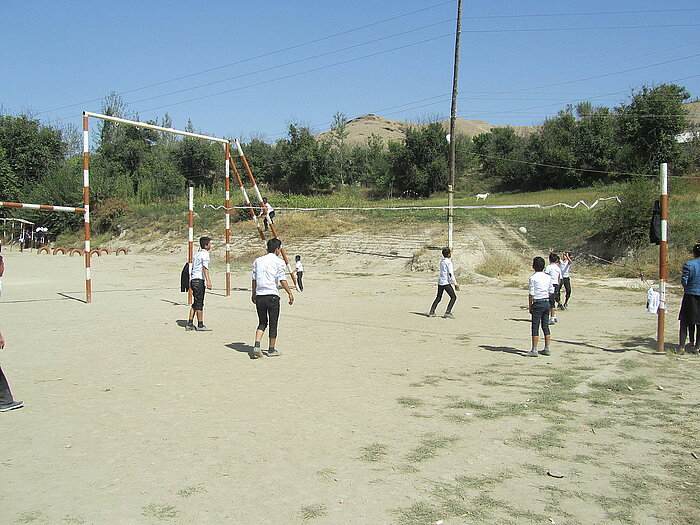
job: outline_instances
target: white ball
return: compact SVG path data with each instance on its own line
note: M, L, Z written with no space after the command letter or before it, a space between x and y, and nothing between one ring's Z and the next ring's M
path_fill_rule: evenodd
M527 228L523 226L521 226L520 228L519 226L519 231L524 234L527 233Z

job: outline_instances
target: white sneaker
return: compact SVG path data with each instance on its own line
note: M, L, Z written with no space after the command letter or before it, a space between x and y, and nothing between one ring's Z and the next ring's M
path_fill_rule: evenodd
M531 351L525 354L526 356L531 357L536 357L539 355L537 349L532 349Z

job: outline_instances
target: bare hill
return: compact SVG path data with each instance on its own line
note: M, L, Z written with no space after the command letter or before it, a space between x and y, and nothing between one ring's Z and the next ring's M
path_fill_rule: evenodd
M347 136L346 143L351 146L365 144L367 139L373 135L380 137L386 143L391 140L402 141L405 136L405 130L409 128L418 128L428 125L395 120L391 120L372 114L367 114L355 118L349 121L346 126ZM483 121L457 118L456 123L457 133L472 137L479 134L488 132L495 127ZM521 136L526 136L535 131L537 127L517 126L512 128ZM440 122L447 133L449 129L449 120ZM317 135L317 138L329 137L332 132L328 131Z

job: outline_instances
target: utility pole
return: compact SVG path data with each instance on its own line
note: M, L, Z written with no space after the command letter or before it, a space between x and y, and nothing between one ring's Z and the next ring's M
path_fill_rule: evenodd
M458 85L459 57L461 26L462 0L458 0L457 24L456 29L455 50L452 97L451 106L449 143L449 172L448 197L448 246L452 251L453 245L454 195L456 168L456 141L455 126L457 105Z

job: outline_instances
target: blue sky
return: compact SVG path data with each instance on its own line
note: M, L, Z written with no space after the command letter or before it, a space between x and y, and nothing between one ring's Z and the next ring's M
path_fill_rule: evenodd
M351 118L371 112L390 119L417 121L449 117L457 1L423 0L319 0L240 2L133 0L120 1L4 0L0 5L0 45L3 50L0 108L8 114L30 113L47 124L79 124L82 110L100 112L102 98L111 91L119 92L133 114L143 119L161 119L166 112L173 118L173 127L184 129L189 118L199 132L230 138L260 136L270 141L284 137L289 122L298 122L318 132L327 130L336 111ZM609 107L628 100L632 89L671 81L685 86L694 98L700 96L700 5L697 0L657 1L475 1L464 1L460 63L458 116L499 125L537 125L570 103L586 100Z

